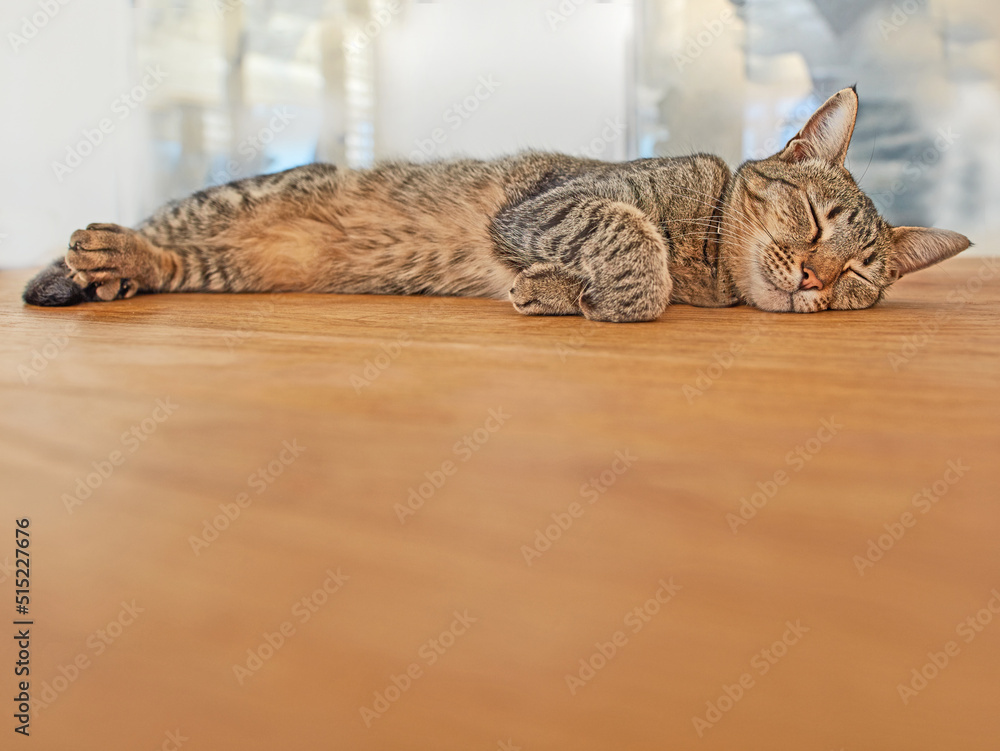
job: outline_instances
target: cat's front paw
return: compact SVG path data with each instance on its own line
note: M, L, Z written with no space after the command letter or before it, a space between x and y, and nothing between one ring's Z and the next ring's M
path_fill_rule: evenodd
M583 282L568 275L560 268L554 264L535 264L517 275L509 294L511 301L518 312L525 315L574 315L580 312L579 300L583 287Z
M77 231L72 234L65 260L71 272L71 279L82 288L90 291L97 299L107 301L132 297L139 291L141 279L149 273L149 260L145 241L132 230L115 224L90 224L86 229Z

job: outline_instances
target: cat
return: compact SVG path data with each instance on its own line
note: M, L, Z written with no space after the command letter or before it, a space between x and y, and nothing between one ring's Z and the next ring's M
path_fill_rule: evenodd
M164 207L134 230L112 224L92 224L71 234L68 253L28 283L23 300L32 305L55 306L129 298L140 292L288 292L458 295L509 298L518 312L528 315L580 315L595 321L636 322L658 319L671 302L716 308L745 303L770 312L804 312L867 308L878 302L896 279L955 255L971 245L965 236L946 230L890 226L844 167L859 107L853 86L830 97L781 151L766 159L746 161L733 174L722 159L705 154L614 163L535 152L489 161L390 162L357 172L319 163L210 188Z

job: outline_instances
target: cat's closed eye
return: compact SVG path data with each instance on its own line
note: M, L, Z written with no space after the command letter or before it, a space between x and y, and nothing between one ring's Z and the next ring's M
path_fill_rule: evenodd
M870 279L867 275L862 273L857 269L849 265L844 268L844 273L850 273L872 286L877 287L874 281Z
M819 242L823 234L823 227L820 222L814 205L807 195L806 200L810 213L815 232L809 243L814 245Z

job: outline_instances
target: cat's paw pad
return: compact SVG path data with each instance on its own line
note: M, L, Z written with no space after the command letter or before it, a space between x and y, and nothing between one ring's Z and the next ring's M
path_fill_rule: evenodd
M97 299L105 301L131 297L138 291L139 285L136 279L142 275L148 265L143 241L133 230L113 224L90 224L86 229L77 231L72 234L65 260L71 272L71 279L81 287L89 289Z
M90 290L95 297L102 301L110 301L131 298L139 291L139 287L138 283L130 279L113 279L102 284L95 283Z
M552 264L536 264L518 274L509 293L511 301L518 312L527 315L573 315L580 312L579 300L583 286L582 282L569 276L558 267Z

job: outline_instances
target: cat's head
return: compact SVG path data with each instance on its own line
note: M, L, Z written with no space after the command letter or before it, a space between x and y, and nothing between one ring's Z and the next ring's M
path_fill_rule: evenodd
M854 89L843 89L821 106L797 135L780 152L764 160L744 162L735 175L722 218L723 251L738 292L749 304L768 311L811 312L829 309L862 309L874 305L900 276L925 268L960 252L971 245L966 236L945 230L892 226L881 217L871 200L860 190L844 164L857 116L858 98Z

